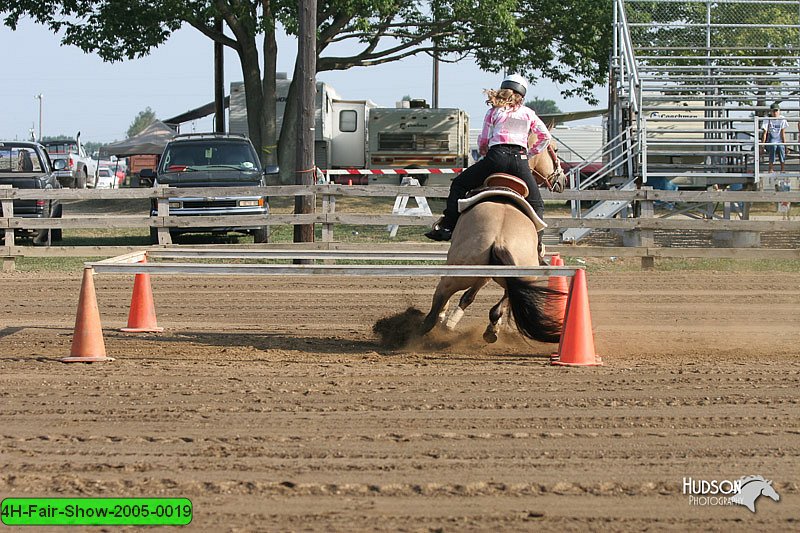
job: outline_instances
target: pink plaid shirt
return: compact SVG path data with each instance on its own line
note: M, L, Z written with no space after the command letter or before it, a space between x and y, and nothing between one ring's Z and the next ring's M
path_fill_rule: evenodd
M536 155L546 148L549 143L551 136L546 126L533 110L525 106L515 108L501 107L493 107L488 110L484 118L483 128L478 138L479 153L485 156L490 147L499 144L513 144L528 148L528 155ZM528 146L530 135L533 144Z

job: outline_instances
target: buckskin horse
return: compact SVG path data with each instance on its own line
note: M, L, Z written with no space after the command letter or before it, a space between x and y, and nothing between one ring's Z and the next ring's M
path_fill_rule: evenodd
M473 192L472 196L460 202L461 215L453 233L447 259L447 265L504 265L539 266L537 230L547 227L536 215L525 199L527 187L523 181L507 174L494 174L486 179L486 187ZM497 332L503 315L510 309L518 330L523 336L542 342L559 342L561 323L544 312L546 297L562 294L537 284L535 278L444 277L440 279L434 294L431 308L423 323L423 334L442 322L447 329L454 329L466 309L474 300L479 290L492 279L505 289L503 297L489 312L489 324L483 335L485 341L491 343L497 341ZM553 190L563 190L564 176L554 152L544 151L531 160L531 169ZM446 318L449 301L454 294L466 290L450 317Z

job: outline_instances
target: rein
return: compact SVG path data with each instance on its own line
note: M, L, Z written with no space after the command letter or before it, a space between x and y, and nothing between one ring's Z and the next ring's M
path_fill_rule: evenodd
M564 191L566 184L566 178L561 167L558 157L551 143L547 145L547 150L554 164L554 168L553 172L546 176L534 168L531 169L535 175L538 183L545 184L550 191L560 193Z

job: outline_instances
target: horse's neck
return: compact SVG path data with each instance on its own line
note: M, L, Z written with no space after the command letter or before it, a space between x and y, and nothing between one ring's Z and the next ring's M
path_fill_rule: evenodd
M554 164L552 159L547 150L544 150L537 154L532 158L531 167L544 177L548 176L554 171Z
M763 488L764 488L762 484L757 482L751 482L746 484L741 487L741 493L746 493L748 498L751 497L754 499L758 497L762 492Z

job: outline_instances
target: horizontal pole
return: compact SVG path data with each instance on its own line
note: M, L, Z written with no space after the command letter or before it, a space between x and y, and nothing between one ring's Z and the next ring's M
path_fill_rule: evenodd
M661 258L699 258L722 259L760 260L768 259L777 260L800 260L800 249L751 248L663 247L632 247L588 246L567 244L547 246L548 253L557 253L566 258L630 258L652 257ZM85 246L75 247L58 247L2 246L0 250L0 257L10 258L31 257L71 257L75 258L106 257L124 254L131 252L131 247L112 246L108 247ZM328 246L345 248L358 245L346 243L318 243L294 243L298 249L309 249ZM429 245L424 243L407 243L409 248L418 248ZM234 245L239 247L254 246L256 245ZM147 253L152 253L152 247Z
M221 258L256 259L311 259L368 260L445 260L447 256L447 250L414 251L410 250L309 250L305 251L296 249L244 250L199 249L195 248L183 249L173 248L169 249L154 249L147 252L148 257L156 259L195 258Z
M85 266L94 269L97 273L160 274L254 275L307 275L349 277L440 277L531 277L572 276L581 267L546 267L500 266L403 265L290 265L268 264L203 264L181 263L117 263L111 262L86 262Z

